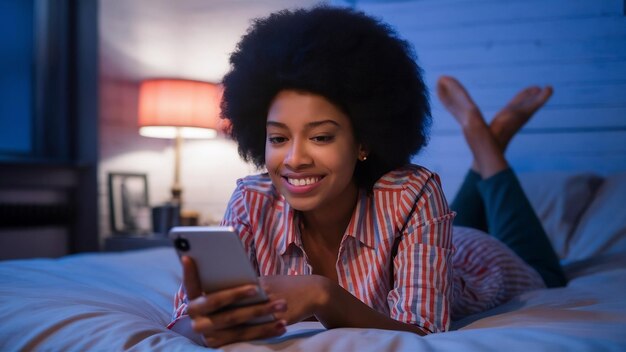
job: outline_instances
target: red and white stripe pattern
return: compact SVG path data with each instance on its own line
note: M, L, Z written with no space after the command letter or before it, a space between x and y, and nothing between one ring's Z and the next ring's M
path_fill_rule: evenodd
M453 268L489 267L502 261L501 256L464 255L461 249L489 251L490 246L505 247L484 234L470 238L488 247L475 247L462 240L459 252L455 255L451 226L454 215L449 209L441 188L438 176L421 167L411 165L385 174L375 185L371 194L361 191L352 218L342 239L336 263L339 285L372 308L397 320L419 326L426 332L440 332L449 329L451 310L459 305L451 299L471 306L470 312L483 310L511 295L480 289L501 286L502 275L492 278L488 276L465 277L465 274L476 274L481 271L459 270L463 278L453 277ZM313 269L307 262L299 232L299 213L293 209L275 189L267 175L255 175L239 180L221 224L236 227L252 264L260 275L310 275ZM173 325L186 312L186 299L182 287L176 297ZM403 233L399 234L419 194L418 204ZM392 259L392 250L395 240L399 239L396 256ZM505 284L503 288L519 292L515 284ZM513 268L513 272L529 270L517 257L524 269ZM495 263L481 261L485 259L495 259ZM505 265L518 262L504 260ZM506 267L503 272L504 277L510 268ZM452 286L462 285L463 289ZM506 251L506 255L516 256Z
M493 237L476 229L461 227L454 227L454 244L457 250L453 263L454 278L452 308L452 319L456 320L468 315L478 313L497 306L524 292L534 289L546 287L540 275L505 245Z
M174 298L174 310L172 320L168 325L167 328L170 329L175 325L178 320L187 314L188 299L187 298L186 293L183 286L181 285Z

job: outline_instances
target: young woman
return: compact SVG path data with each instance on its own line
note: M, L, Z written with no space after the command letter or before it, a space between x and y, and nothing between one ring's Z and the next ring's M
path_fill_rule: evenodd
M519 99L522 109L510 104L489 127L460 85L448 77L439 83L440 97L462 125L477 160L461 192L459 208L472 214L458 218L480 221L475 215L486 217L490 232L507 244L511 232L515 241L509 246L531 256L528 264L496 239L476 230L458 228L452 238L452 222L456 214L448 207L437 176L423 167L410 165L411 158L425 144L430 117L427 91L409 45L398 37L389 27L363 14L347 9L319 7L308 10L284 11L256 21L231 56L232 69L224 79L223 116L229 120L242 157L268 172L239 180L222 223L235 227L270 299L267 303L225 311L219 309L255 293L257 287L245 286L208 294L201 292L194 263L188 257L183 258L184 283L176 298L176 310L172 328L191 318L191 326L212 347L233 342L281 335L286 325L314 317L327 327L360 327L410 331L421 335L448 330L451 319L491 308L526 290L544 287L543 273L560 275L559 265L539 223L525 234L527 223L512 222L513 231L502 221L490 219L504 211L492 205L507 207L513 218L521 212L525 219L534 216L526 201L509 208L507 197L491 187L520 188L501 153L522 122L515 119L518 114L527 119L548 98L533 91ZM246 321L271 313L278 319L271 323L247 326ZM536 261L524 244L528 242L537 251L555 257ZM481 198L492 193L496 200Z

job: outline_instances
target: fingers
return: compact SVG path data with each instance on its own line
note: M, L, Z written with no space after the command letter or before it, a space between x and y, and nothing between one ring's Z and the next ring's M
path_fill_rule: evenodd
M251 326L241 326L235 329L221 330L210 336L205 336L205 340L208 347L217 347L231 343L279 336L286 332L286 321L282 320L268 323Z
M277 313L281 313L287 310L286 300L278 300L276 301L228 310L228 311L210 315L211 316L202 316L193 320L192 327L195 331L204 334L208 334L215 331L229 328L246 323L260 317L272 316Z
M206 342L209 347L216 347L235 342L272 337L282 335L286 330L286 320L273 321L256 325L244 325L245 323L257 318L284 312L287 310L286 301L282 299L266 303L237 308L208 316L200 316L193 319L192 324L193 330L204 335Z
M236 302L254 296L258 294L258 288L254 285L246 285L230 289L226 289L199 297L190 302L188 306L188 314L193 318L200 316L207 315Z
M195 263L191 258L187 256L182 256L181 261L183 268L183 282L188 299L192 300L202 295L201 285L197 270Z

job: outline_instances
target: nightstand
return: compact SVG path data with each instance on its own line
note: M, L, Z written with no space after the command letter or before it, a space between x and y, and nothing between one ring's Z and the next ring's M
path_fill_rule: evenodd
M106 238L104 244L104 251L120 251L133 250L157 247L171 247L172 243L170 239L161 235L135 236L114 235Z

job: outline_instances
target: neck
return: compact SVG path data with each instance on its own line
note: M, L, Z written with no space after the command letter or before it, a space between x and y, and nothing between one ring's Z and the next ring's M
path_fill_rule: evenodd
M333 200L332 204L321 209L306 212L302 212L303 218L302 224L308 237L315 238L328 244L338 246L347 227L351 219L358 197L358 187L352 182L348 193L342 195L341 199Z

